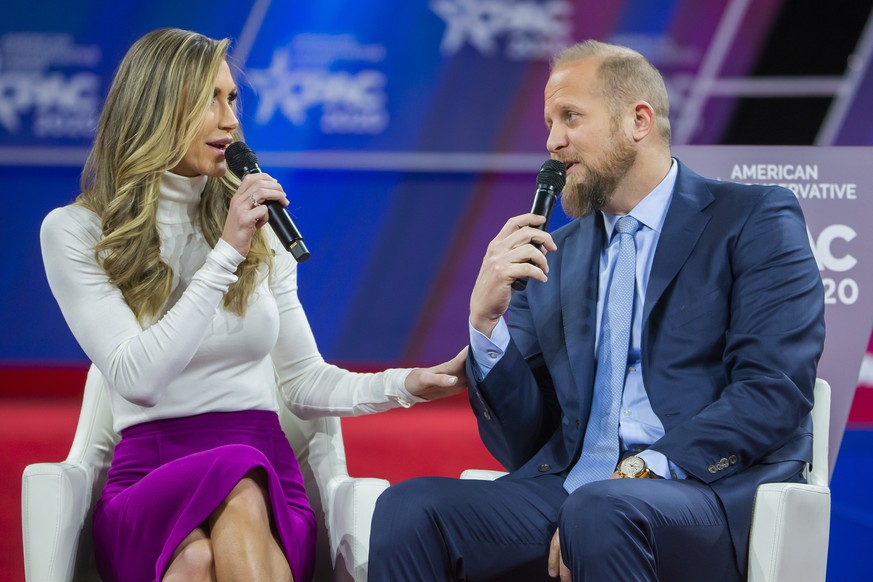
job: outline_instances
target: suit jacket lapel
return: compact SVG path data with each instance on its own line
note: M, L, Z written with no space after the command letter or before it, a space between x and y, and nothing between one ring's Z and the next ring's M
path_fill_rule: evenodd
M657 303L664 291L677 274L686 261L710 219L710 215L701 211L714 200L702 178L680 163L679 172L668 212L658 242L649 278L644 307L642 324L644 329L651 311Z
M603 229L600 216L594 213L578 220L576 230L565 239L561 265L560 299L563 316L563 327L572 375L578 388L574 396L580 399L583 416L590 405L591 389L594 379L594 350L596 334L596 305L597 301L599 261L603 239Z

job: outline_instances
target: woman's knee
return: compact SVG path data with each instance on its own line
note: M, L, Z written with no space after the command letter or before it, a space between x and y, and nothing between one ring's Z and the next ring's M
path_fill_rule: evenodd
M250 473L239 481L230 492L217 512L224 514L232 513L236 519L243 519L260 523L269 523L270 519L269 504L267 496L267 487L264 479L260 478L256 473Z
M204 536L192 540L186 539L177 551L164 577L162 582L203 581L210 581L215 580L214 563L214 556L210 539Z

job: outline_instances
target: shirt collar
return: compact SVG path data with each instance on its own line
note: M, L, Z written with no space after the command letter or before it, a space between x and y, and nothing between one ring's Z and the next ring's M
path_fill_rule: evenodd
M670 170L661 182L634 207L629 214L639 221L642 225L660 234L672 196L678 173L678 165L675 159L672 159ZM615 225L621 216L601 211L604 221L608 241L611 240Z
M200 198L208 180L208 176L204 175L193 177L181 176L168 171L161 176L161 188L156 217L158 222L164 224L178 224L191 222L198 223L198 218Z

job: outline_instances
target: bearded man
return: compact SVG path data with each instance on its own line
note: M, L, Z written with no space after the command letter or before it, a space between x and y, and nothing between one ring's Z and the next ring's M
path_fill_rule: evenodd
M511 472L494 482L430 478L412 479L389 488L378 501L371 529L370 581L517 580L631 581L735 581L744 579L752 508L759 483L801 481L803 468L811 458L810 409L824 334L822 286L798 203L790 191L776 186L748 186L702 178L670 155L669 101L661 75L645 58L631 49L588 40L557 55L544 94L550 156L566 165L567 181L561 204L576 219L551 235L536 228L545 218L531 214L510 218L488 247L470 302L469 396L484 444ZM530 281L525 290L512 293L512 282L525 277Z

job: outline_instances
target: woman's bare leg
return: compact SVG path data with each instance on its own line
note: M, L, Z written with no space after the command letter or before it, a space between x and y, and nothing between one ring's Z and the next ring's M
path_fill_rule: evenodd
M211 540L202 528L196 528L178 546L162 579L163 582L216 582L216 578Z
M266 479L261 471L253 471L241 480L233 489L222 504L209 519L210 533L217 577L221 582L235 580L276 582L293 580L289 564L279 543L273 533L271 525L271 514L266 492Z

